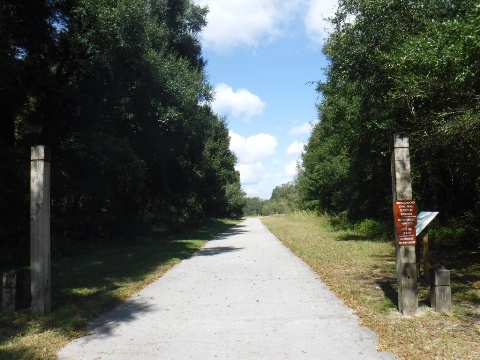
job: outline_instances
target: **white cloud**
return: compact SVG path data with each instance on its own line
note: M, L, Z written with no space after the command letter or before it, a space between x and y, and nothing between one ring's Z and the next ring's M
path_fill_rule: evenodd
M278 143L277 139L273 136L268 134L257 134L246 138L231 131L230 132L230 149L238 156L238 163L235 168L239 171L242 188L250 197L259 196L263 198L267 198L271 195L264 193L267 191L271 191L270 184L269 174L266 170L265 164L265 160L275 154Z
M194 2L202 6L207 6L209 10L207 17L207 25L200 34L204 48L208 48L220 53L225 53L237 47L245 46L255 48L262 44L273 41L280 37L291 33L289 26L298 16L302 15L307 35L316 45L320 45L332 30L332 26L326 19L334 15L338 5L336 0L202 0L194 0Z
M259 190L255 187L251 186L241 188L244 190L248 197L258 197L260 194Z
M218 52L227 52L236 47L244 45L251 47L256 47L261 43L271 41L279 36L285 31L285 27L294 16L299 7L306 0L291 0L287 1L281 0L195 0L196 3L203 6L208 6L209 10L207 17L208 24L202 33L202 41L204 46L213 49Z
M245 138L231 131L229 132L230 138L230 148L237 156L240 164L252 164L260 162L270 156L275 154L278 142L274 136L267 134L258 134Z
M296 156L300 156L303 151L305 144L305 143L297 141L294 141L287 149L287 154Z
M319 45L323 44L324 40L333 29L331 24L326 19L333 16L338 6L337 0L308 0L307 7L307 13L305 19L305 24L308 37L316 44Z
M240 175L242 187L245 185L253 185L257 184L262 181L265 169L264 170L264 166L260 161L255 163L247 164L240 164L236 166L236 170L240 172Z
M309 134L313 128L313 124L311 123L303 123L292 128L289 132L290 135L298 135Z
M215 86L215 98L211 105L213 110L218 113L229 113L235 117L239 117L243 116L247 121L251 117L261 115L266 105L258 96L245 89L238 89L234 91L231 87L226 84L222 83Z
M240 171L241 175L242 188L249 197L259 197L265 199L269 199L272 191L276 186L290 182L297 174L297 161L292 161L285 164L284 162L282 166L275 166L272 172L262 163L261 166L253 164L251 166L245 165L239 165L235 168Z
M242 189L246 192L248 197L259 197L265 199L270 199L272 190L277 186L290 182L296 174L291 173L292 168L288 170L291 174L287 173L287 166L281 167L281 171L270 172L266 169L262 172L260 181L258 183L250 184L242 184ZM293 167L295 169L295 163Z
M286 165L284 169L286 174L289 176L293 176L292 177L297 175L297 161L291 161Z

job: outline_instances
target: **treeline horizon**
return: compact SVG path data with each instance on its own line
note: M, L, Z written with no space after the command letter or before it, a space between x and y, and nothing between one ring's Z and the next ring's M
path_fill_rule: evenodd
M121 0L114 2L95 0L57 0L31 1L3 0L0 5L0 210L0 261L2 265L25 264L29 257L29 200L30 146L42 145L50 147L52 155L51 194L52 199L51 212L52 247L54 251L64 251L75 242L75 247L108 239L129 240L144 230L155 228L174 230L186 224L210 218L240 216L243 198L239 175L235 170L236 157L229 149L229 137L226 120L217 116L210 107L213 89L209 83L198 35L206 23L207 9L187 0Z

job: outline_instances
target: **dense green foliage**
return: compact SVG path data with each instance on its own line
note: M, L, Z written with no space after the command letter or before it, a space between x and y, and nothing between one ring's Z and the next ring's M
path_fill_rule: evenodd
M296 182L294 182L283 184L274 188L270 199L266 200L255 197L245 199L245 204L243 210L245 216L266 216L274 214L285 214L293 212L300 209L300 206L298 188Z
M370 218L387 220L391 218L391 203L390 144L393 133L404 132L410 139L414 197L422 210L438 210L443 222L449 221L464 228L464 239L478 239L480 226L480 2L476 0L340 0L337 14L331 19L334 29L322 49L330 62L325 70L326 80L318 83L318 90L323 97L319 107L319 122L314 129L303 156L303 170L299 178L299 186L303 204L308 208L322 212L345 213L350 220Z
M29 193L29 154L31 146L42 144L52 148L52 227L54 248L73 240L90 241L101 238L128 238L145 226L176 227L183 223L210 217L222 217L238 213L238 199L226 197L237 195L229 189L239 189L239 178L234 169L236 158L229 148L229 137L225 121L214 114L208 104L213 92L207 81L198 33L205 25L206 9L194 4L191 0L0 0L0 202L0 261L22 262L28 253Z

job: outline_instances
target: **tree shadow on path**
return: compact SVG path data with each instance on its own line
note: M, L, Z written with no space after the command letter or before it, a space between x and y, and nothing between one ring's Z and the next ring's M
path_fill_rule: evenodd
M195 254L194 256L210 256L223 254L241 250L244 248L239 248L231 246L217 246L219 247L214 247L204 248L196 253Z

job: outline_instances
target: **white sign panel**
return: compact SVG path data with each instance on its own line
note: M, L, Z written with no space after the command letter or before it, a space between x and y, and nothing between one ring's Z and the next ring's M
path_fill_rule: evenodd
M440 212L423 212L423 211L418 214L417 219L417 224L415 228L416 230L416 235L418 236L426 227L438 214Z

